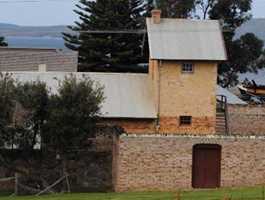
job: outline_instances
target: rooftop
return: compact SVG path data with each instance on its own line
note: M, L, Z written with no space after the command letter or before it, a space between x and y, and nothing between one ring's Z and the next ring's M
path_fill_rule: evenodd
M219 21L215 20L202 20L180 19L175 19L161 18L161 22L157 24L153 23L151 18L147 18L147 29L149 42L150 56L151 59L172 60L192 60L215 61L222 61L227 59L226 52L221 29Z
M65 76L69 76L70 74L74 74L80 79L84 76L88 76L93 80L97 82L104 87L104 94L106 99L102 106L102 117L107 118L148 118L152 119L157 117L156 113L154 97L152 90L151 83L148 77L148 74L116 73L85 73L49 72L12 72L14 78L22 82L33 81L39 80L45 82L52 92L56 92L58 88L58 81L63 80Z

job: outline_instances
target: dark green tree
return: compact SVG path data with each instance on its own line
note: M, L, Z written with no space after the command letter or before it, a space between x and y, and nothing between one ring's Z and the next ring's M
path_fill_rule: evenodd
M0 37L0 46L8 46L7 42L5 42L5 38L4 37Z
M15 117L18 116L16 124L17 129L18 129L16 137L17 141L15 141L17 146L25 150L28 150L30 154L33 150L35 145L41 145L39 142L44 133L43 131L43 127L48 117L49 93L47 88L46 83L38 81L35 82L17 83L15 92L16 98L17 108L17 112L15 113Z
M0 117L0 145L12 145L14 126L14 121L13 114L15 110L15 100L14 102L15 96L15 82L11 75L12 74L5 73L7 74L0 73L0 110L1 108Z
M257 68L258 69L264 68L265 64L265 56L263 48L263 41L259 39L252 33L247 33L239 38L231 41L227 41L226 43L228 55L228 61L220 64L218 69L219 75L218 79L220 84L224 87L232 86L237 83L238 75L240 73L253 72L257 72Z
M74 75L67 77L61 82L59 88L58 93L51 96L50 104L49 106L50 114L45 126L45 135L43 138L43 142L50 145L62 156L66 154L67 150L77 148L81 148L87 138L91 138L94 137L94 130L96 121L100 113L101 104L104 100L103 87L97 84L85 76L82 80L78 80Z
M79 150L85 145L88 138L94 137L96 122L100 112L101 104L104 99L103 94L103 88L93 81L85 77L78 79L73 75L64 79L59 85L57 93L51 94L47 88L45 83L39 81L22 83L15 81L10 74L0 74L0 106L1 110L0 117L0 143L1 147L0 156L0 165L6 168L13 173L17 172L23 177L19 181L26 181L27 191L35 193L46 188L51 184L62 174L66 175L66 162L73 150L77 150L75 154L77 157ZM57 190L64 189L67 181L62 181L63 186ZM51 175L46 173L53 168ZM58 154L61 159L56 159ZM64 179L68 180L67 175Z
M80 21L76 22L74 26L69 27L72 31L76 31L76 34L64 33L65 45L71 49L79 52L79 71L129 71L134 69L128 69L128 65L134 65L143 61L142 51L143 35L141 34L112 33L111 31L128 30L136 30L143 29L144 23L144 17L145 5L144 0L99 0L95 1L81 0L77 7L77 9L73 11L78 14ZM97 31L95 33L85 31Z
M5 74L0 76L0 91L1 95L0 100L0 107L3 111L0 115L1 126L0 127L0 141L1 145L0 158L0 164L14 173L17 172L26 175L33 166L31 165L36 151L36 147L41 145L40 143L43 132L42 131L42 126L47 118L47 114L48 92L44 83L36 82L20 83L14 80L10 74ZM20 159L24 161L23 164L17 165L16 161Z

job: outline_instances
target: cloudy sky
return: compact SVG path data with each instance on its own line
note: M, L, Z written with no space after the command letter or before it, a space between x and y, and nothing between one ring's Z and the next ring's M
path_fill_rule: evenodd
M11 23L21 25L31 25L35 26L52 25L63 25L72 24L75 19L76 21L76 16L72 11L76 2L79 0L0 0L0 23ZM265 18L265 0L253 0L253 6L252 13L255 18Z

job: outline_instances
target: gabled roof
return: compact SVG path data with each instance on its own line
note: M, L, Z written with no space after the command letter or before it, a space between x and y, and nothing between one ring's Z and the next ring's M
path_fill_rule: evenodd
M101 112L103 118L148 118L152 119L157 117L156 113L154 96L152 90L150 79L148 78L148 74L105 73L72 73L77 76L80 80L83 76L87 76L94 80L104 87L104 94L106 98L104 104L103 102ZM69 76L71 73L61 72L12 72L14 78L22 82L33 81L39 80L46 82L47 86L51 89L51 92L55 93L58 88L58 80L63 80L65 76Z
M47 71L56 71L73 72L77 72L78 56L77 52L60 50L60 49L35 48L20 48L0 47L0 71L38 71L38 65L45 64L47 68Z
M149 42L150 56L151 59L172 60L189 60L222 61L227 59L225 47L221 30L220 26L218 21L214 20L202 20L180 19L175 19L161 18L161 22L158 24L154 24L151 18L147 18L147 29Z

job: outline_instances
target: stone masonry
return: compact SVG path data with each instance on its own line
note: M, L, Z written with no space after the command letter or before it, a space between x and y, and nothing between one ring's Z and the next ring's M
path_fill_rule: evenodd
M265 135L265 106L259 105L229 105L228 108L228 113L229 127L230 133L237 135Z
M206 137L178 136L128 136L124 135L117 141L116 154L114 161L116 170L114 180L115 190L119 192L128 191L175 191L181 188L192 188L192 152L194 144L218 144L222 146L221 173L221 187L240 186L250 186L260 184L264 184L265 170L265 138L245 137L232 137L210 136Z

